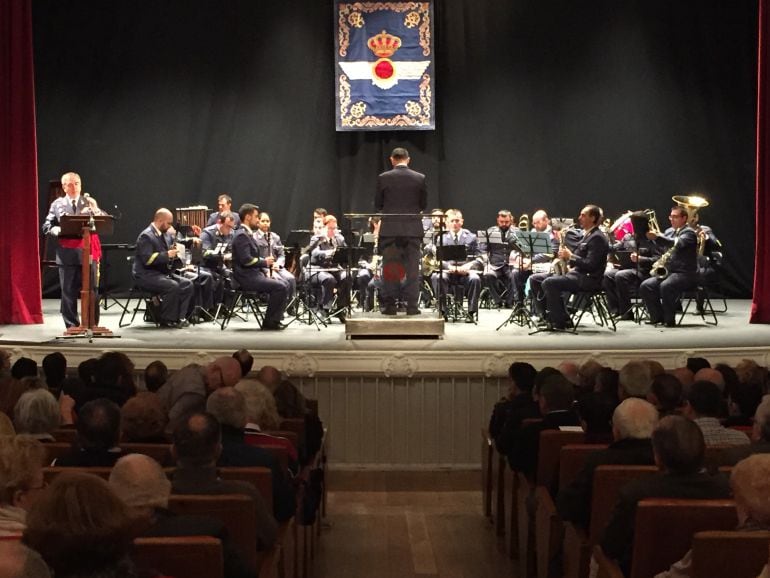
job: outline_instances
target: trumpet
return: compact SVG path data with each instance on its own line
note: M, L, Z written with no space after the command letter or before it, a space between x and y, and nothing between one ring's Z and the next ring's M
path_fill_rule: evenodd
M518 229L524 231L528 231L530 228L530 219L528 214L525 213L521 215L517 225Z

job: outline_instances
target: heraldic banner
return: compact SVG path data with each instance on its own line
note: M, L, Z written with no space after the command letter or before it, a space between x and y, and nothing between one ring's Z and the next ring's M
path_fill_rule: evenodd
M435 130L433 36L432 2L353 2L335 0L336 125L337 131L371 130Z

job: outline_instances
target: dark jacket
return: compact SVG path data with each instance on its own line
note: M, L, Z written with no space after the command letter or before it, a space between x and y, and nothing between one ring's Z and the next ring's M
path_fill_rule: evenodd
M628 438L614 442L608 448L599 450L587 456L584 466L570 485L564 488L559 492L556 503L557 511L562 520L570 521L587 530L590 526L590 518L592 503L592 489L594 472L599 465L654 465L654 458L652 448L651 439L632 439Z
M632 560L636 508L639 501L648 498L697 499L725 499L730 497L730 490L728 480L725 476L719 475L713 476L703 472L692 474L684 474L662 473L637 479L630 482L620 490L617 503L602 537L601 544L604 553L611 559L617 560L625 575L628 575Z
M511 399L503 399L495 405L489 424L490 436L494 438L496 446L499 452L505 454L510 449L514 436L521 426L522 420L530 418L539 418L540 414L537 402L534 401L530 392L524 392Z
M410 169L406 166L397 166L379 175L377 181L377 189L375 197L375 210L385 213L405 213L415 214L415 217L383 217L379 234L381 238L386 237L423 237L422 221L418 214L427 207L427 192L425 175Z
M606 268L607 258L609 251L609 241L602 231L596 226L591 232L584 236L573 253L570 259L569 264L573 266L575 271L592 279L602 280Z
M286 521L294 515L296 508L295 492L291 481L288 477L287 473L282 471L276 459L268 450L247 444L244 438L245 434L242 430L222 425L222 451L217 465L221 467L245 467L258 466L270 468L272 476L273 506L273 512L276 519L280 522Z
M58 467L113 467L118 459L125 454L118 448L109 450L99 449L83 449L73 445L69 453L62 456L54 461L52 465Z
M667 261L666 268L670 273L680 273L697 274L697 234L692 228L686 226L681 228L678 232L672 228L669 228L664 235L657 238L656 242L664 246L666 251L672 247L674 248Z
M161 275L165 276L169 273L171 265L174 260L169 258L168 251L174 244L172 235L168 233L160 234L151 224L141 232L136 241L136 249L132 267L133 278L139 279Z

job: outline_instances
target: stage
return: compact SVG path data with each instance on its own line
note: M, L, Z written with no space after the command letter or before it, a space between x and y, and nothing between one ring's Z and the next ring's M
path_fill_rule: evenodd
M653 357L669 368L683 365L687 357L696 355L733 364L744 358L754 359L763 366L770 362L770 325L748 325L750 300L728 300L727 312L717 314L718 326L706 325L698 315L688 314L680 328L668 329L620 321L616 332L595 325L589 315L585 317L577 333L541 333L530 335L531 329L511 325L495 330L509 316L510 310L480 310L478 324L445 323L443 338L422 337L407 331L393 337L357 339L348 338L344 325L337 320L320 329L295 322L283 331L260 331L254 321L245 322L235 318L224 331L211 322L182 329L161 329L137 319L130 327L118 328L121 308L113 302L108 310L102 311L100 324L114 331L114 339L62 339L63 325L56 300L44 300L44 325L0 326L0 347L12 350L14 357L24 355L39 360L50 351L63 350L72 364L110 349L125 349L140 369L154 359L162 359L173 369L192 361L201 361L242 348L252 350L256 367L268 362L295 376L310 376L318 374L377 375L393 376L482 374L488 377L504 375L508 364L514 360L527 360L537 367L557 364L565 358L580 362L593 357L603 364L618 368L630 359ZM435 313L424 311L418 318L408 318L402 314L388 321L391 327L435 318ZM355 313L351 321L360 320L363 314ZM368 314L376 323L378 315ZM717 310L723 302L714 303Z

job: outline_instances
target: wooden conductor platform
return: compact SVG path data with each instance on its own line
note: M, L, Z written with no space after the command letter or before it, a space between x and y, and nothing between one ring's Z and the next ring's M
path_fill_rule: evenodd
M392 339L443 339L445 321L434 312L423 311L421 315L408 316L404 313L399 313L394 316L387 316L377 312L356 313L347 318L345 325L345 335L347 339L367 338Z

